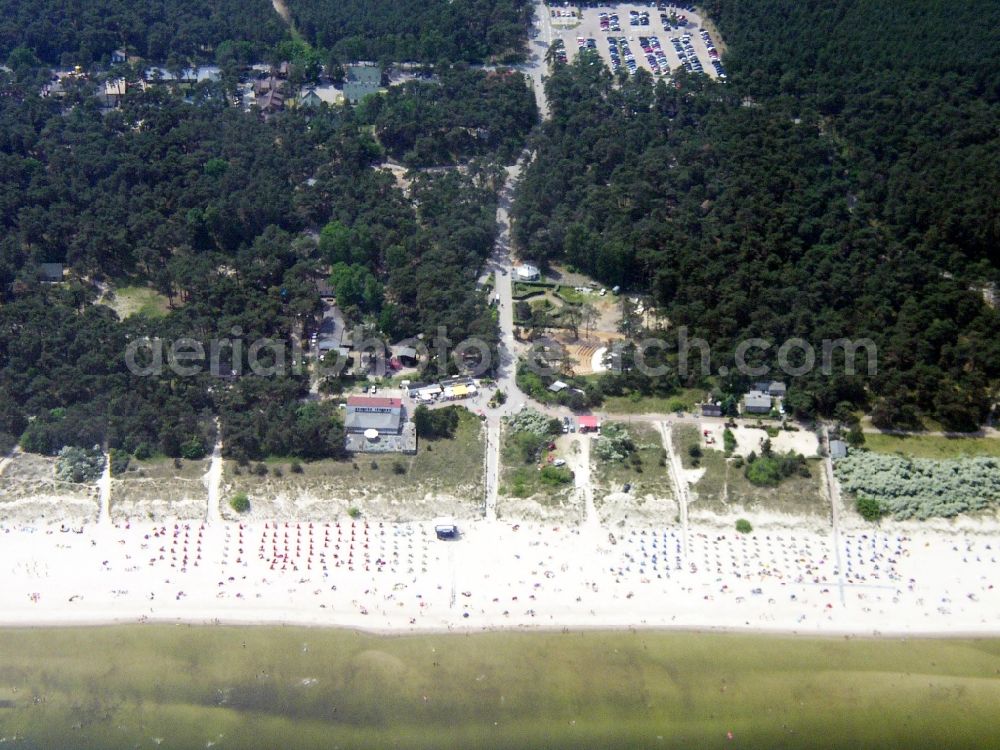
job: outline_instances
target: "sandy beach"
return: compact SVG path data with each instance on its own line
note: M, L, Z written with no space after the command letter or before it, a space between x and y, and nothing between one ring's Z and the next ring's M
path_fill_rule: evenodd
M1000 536L992 526L923 530L889 527L842 532L838 549L831 534L785 526L747 535L708 526L690 526L685 549L679 526L606 529L592 524L570 527L496 521L469 522L459 542L438 541L428 523L393 523L346 519L330 523L194 521L86 524L82 526L11 524L0 526L0 565L7 582L0 592L0 625L59 625L141 622L232 622L342 626L394 632L512 628L672 628L794 632L806 634L983 634L1000 632Z

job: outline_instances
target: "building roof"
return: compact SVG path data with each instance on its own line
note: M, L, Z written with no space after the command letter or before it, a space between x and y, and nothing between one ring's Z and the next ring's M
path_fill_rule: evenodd
M62 263L40 263L39 268L40 276L43 281L62 281L64 274L64 267Z
M402 399L390 397L377 397L353 395L348 397L347 402L348 407L394 408L400 408Z
M721 416L722 412L722 408L720 404L708 403L706 404L702 404L701 409L703 415L712 416Z
M765 409L769 411L771 407L771 398L768 394L757 391L751 391L744 397L744 402L747 409Z
M568 388L568 384L560 380L556 380L549 386L548 390L552 391L557 393L567 388Z
M301 94L299 98L299 104L303 106L317 106L322 103L322 100L314 89L308 89Z
M373 84L377 86L381 84L382 71L381 67L375 64L357 64L345 66L346 82L351 83L366 83Z
M356 102L367 96L375 94L379 91L379 85L375 83L360 81L349 81L344 83L344 96L350 102Z
M418 353L415 348L407 346L401 346L397 347L395 352L396 356L409 358L414 359L418 358Z
M465 376L459 376L451 378L443 379L440 382L441 386L445 387L449 386L460 385L459 384L468 386L476 384L472 377Z
M397 411L393 412L387 411L379 412L357 411L349 409L345 419L345 429L352 432L362 432L368 429L373 429L383 432L395 433L399 431L402 421L402 415Z
M525 263L516 268L516 274L520 277L536 277L540 276L539 268L531 264Z
M780 381L762 381L754 384L754 390L769 394L773 396L783 395L787 390L784 382Z
M830 455L832 459L838 459L846 457L847 453L847 446L843 441L836 439L830 441Z
M578 418L579 426L582 428L596 428L600 425L597 416L591 415L583 415Z
M124 96L126 92L126 81L123 77L118 79L110 80L105 81L105 96Z
M315 286L318 293L321 298L331 298L335 296L334 290L327 279L322 278L315 280Z

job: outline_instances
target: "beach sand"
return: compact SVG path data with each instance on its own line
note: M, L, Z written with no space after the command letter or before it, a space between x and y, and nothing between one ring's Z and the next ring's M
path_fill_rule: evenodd
M688 530L686 550L679 525L616 527L611 531L594 523L576 526L482 520L464 523L461 541L437 541L430 522L397 523L344 519L337 522L249 521L104 522L79 525L10 523L0 526L0 566L7 584L0 590L0 625L57 625L152 621L275 623L353 627L390 632L510 628L667 628L777 631L810 634L937 634L996 633L1000 628L1000 536L996 522L918 528L908 525L858 528L842 532L838 549L830 532L817 528L797 528L795 518L743 536L720 524L694 524Z

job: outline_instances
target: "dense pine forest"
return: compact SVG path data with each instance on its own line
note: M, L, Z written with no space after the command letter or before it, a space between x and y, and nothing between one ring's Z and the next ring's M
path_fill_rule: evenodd
M505 162L513 162L524 144L524 138L537 122L537 109L533 92L526 86L523 76L514 70L490 72L459 66L437 66L438 81L410 81L390 89L385 97L373 97L365 102L363 118L374 125L377 138L391 156L412 167L452 164L471 157L498 157Z
M507 63L516 62L523 57L523 44L531 18L533 4L525 0L464 0L458 3L447 0L289 0L288 4L297 30L314 46L332 50L340 59L360 59L386 61L420 61L434 63L442 60L476 62L497 61Z
M107 62L112 52L120 47L151 61L162 63L213 62L238 48L240 56L264 60L280 41L290 39L290 31L269 0L214 0L197 4L180 0L76 0L72 2L0 0L0 60L6 60L13 50L25 50L49 66L88 65L93 62ZM513 63L520 60L533 6L528 0L418 1L352 0L344 3L327 0L288 0L295 30L326 60L346 61L371 60L382 62L418 61L435 64L440 61L493 62Z
M86 65L94 61L107 62L113 49L127 47L142 57L161 62L171 59L212 60L215 47L225 40L241 41L256 46L259 52L274 45L286 35L287 29L275 12L269 0L214 0L195 4L181 0L62 0L0 0L0 58L5 59L16 47L31 50L47 65Z
M68 444L89 447L98 443L140 454L198 457L210 446L219 415L228 454L239 457L340 455L344 447L339 424L328 405L302 405L308 385L304 369L273 378L243 378L227 384L210 374L208 355L196 361L206 373L193 377L139 377L128 371L123 353L131 341L191 337L209 349L212 338L273 338L281 342L290 364L292 338L308 336L320 308L316 282L334 268L333 282L349 320L390 339L447 328L457 340L472 333L495 341L493 318L474 288L479 265L493 244L496 178L490 149L468 171L415 176L406 196L390 173L377 168L386 155L350 106L285 113L267 120L233 109L210 84L187 100L162 88L130 94L121 109L106 112L84 87L65 102L42 99L10 79L0 82L0 377L0 437L6 446L19 437L24 449L49 454ZM165 309L116 318L113 290L128 285L147 286L161 295ZM38 269L44 262L66 263L72 280L60 285L42 283ZM238 364L230 350L222 350L223 375Z
M525 254L543 261L564 261L606 282L652 293L673 323L712 343L715 366L731 363L734 345L745 337L760 336L776 343L764 358L773 366L778 343L797 335L819 348L822 339L869 338L879 344L878 373L825 376L817 372L793 379L787 403L802 417L870 409L877 424L907 427L937 423L949 429L973 429L988 415L1000 376L1000 315L985 303L981 288L1000 281L996 250L1000 233L1000 73L1000 7L985 0L959 5L931 0L902 4L879 0L803 3L790 0L717 0L708 4L728 44L728 83L679 74L670 85L643 75L617 79L597 64L559 65L546 85L553 113L534 142L537 155L520 186L513 234ZM751 379L730 376L717 382L723 392L739 393Z

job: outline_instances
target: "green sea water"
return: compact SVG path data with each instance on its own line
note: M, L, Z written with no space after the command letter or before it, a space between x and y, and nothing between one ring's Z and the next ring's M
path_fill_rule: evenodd
M424 636L381 636L344 630L260 627L122 626L124 627L0 630L0 748L874 748L971 748L1000 747L1000 640L914 640L828 639L661 632L486 633Z

